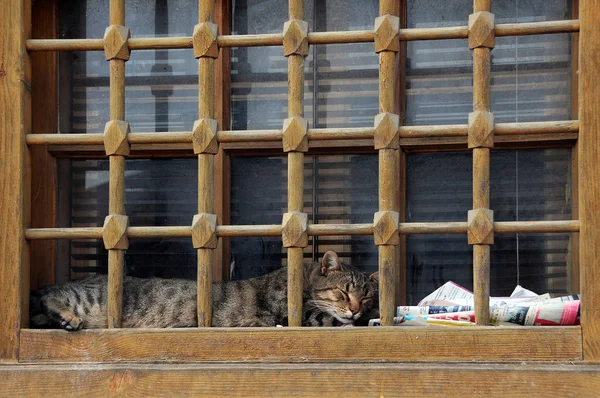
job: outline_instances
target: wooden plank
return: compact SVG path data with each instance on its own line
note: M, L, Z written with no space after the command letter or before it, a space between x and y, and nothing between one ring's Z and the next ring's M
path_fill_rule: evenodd
M575 364L445 364L441 363L421 364L360 364L344 363L322 364L280 364L255 363L251 364L83 364L76 367L68 364L52 365L22 365L0 366L0 376L3 380L3 394L10 396L29 396L62 397L68 392L76 391L78 395L89 396L225 396L263 397L268 396L325 396L329 397L368 396L399 396L462 397L470 393L487 396L520 397L526 392L526 396L548 396L550 391L553 397L591 396L600 389L600 366ZM359 375L360 382L348 383Z
M566 33L579 31L580 25L578 20L560 20L556 21L547 21L496 25L496 36L514 36L550 33ZM27 51L103 51L103 39L31 39L26 42ZM426 40L463 39L468 37L468 28L464 26L457 26L453 27L415 28L400 30L399 37L403 41ZM312 32L308 34L308 43L313 44L332 44L374 42L374 36L373 31L363 30L359 31L348 31ZM219 48L228 47L282 46L283 40L282 34L255 34L251 35L220 35L217 39ZM129 49L134 50L182 49L193 48L192 37L161 37L133 38L129 40Z
M600 18L600 9L595 0L579 0L581 25L579 51L579 116L581 132L578 145L578 160L580 177L579 182L579 217L581 224L580 233L581 291L582 295L581 314L583 328L584 356L585 360L600 360L600 269L597 265L600 254L600 212L600 162L600 115L600 73L600 26L597 22Z
M198 249L197 262L197 314L199 327L210 327L212 316L212 287L214 260L214 249L212 245L194 244ZM215 58L207 52L202 55L198 55L198 114L199 120L206 119L210 121L215 119ZM215 152L202 150L198 155L198 215L214 215L214 172ZM198 4L198 18L199 24L211 23L215 22L215 0L200 0ZM195 46L195 52L200 49Z
M27 317L27 304L23 305L23 293L29 290L29 247L24 237L24 230L29 224L27 204L29 200L27 196L30 191L27 182L30 167L27 148L25 144L25 135L31 131L31 96L31 72L29 56L24 50L25 40L29 35L31 24L31 16L30 1L3 1L0 8L0 186L0 288L1 292L0 307L0 361L15 361L18 355L19 345L19 329L22 325L22 318Z
M108 259L108 295L107 306L108 328L121 328L121 322L123 294L124 253L122 248L110 248ZM118 56L109 60L110 69L109 80L109 110L111 121L125 121L125 63L129 56L127 53L127 57L121 60ZM109 160L109 215L125 215L125 156L118 154L111 154ZM110 0L109 10L109 24L125 26L125 7L124 0ZM105 46L111 45L108 41Z
M458 328L403 328L399 327L357 328L228 328L160 329L141 330L133 329L87 330L70 333L62 330L21 330L21 340L20 361L60 362L149 361L285 361L299 362L310 361L451 361L566 361L581 360L581 329L577 327L480 327Z
M36 133L56 133L58 125L58 57L57 52L31 53L32 79L31 93L32 101L32 131ZM31 217L31 225L36 228L55 227L57 218L57 169L56 160L48 151L48 146L37 146L30 148L32 163L32 192L36 193L32 196ZM33 290L55 283L56 253L57 241L31 242L31 275L30 285ZM38 38L56 38L58 30L57 0L38 0L32 10L32 36Z

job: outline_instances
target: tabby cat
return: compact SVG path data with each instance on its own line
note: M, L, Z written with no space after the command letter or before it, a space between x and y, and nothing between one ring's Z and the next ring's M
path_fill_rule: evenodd
M341 263L336 253L329 250L324 256L321 263L304 264L304 307L303 325L308 326L335 326L352 323L376 316L378 279L375 274L368 276ZM259 277L244 280L213 283L213 310L212 325L216 327L244 327L285 325L287 321L287 267ZM166 279L144 279L125 277L123 295L122 324L123 328L168 328L197 326L197 283L192 280ZM30 301L31 328L59 328L74 330L107 327L107 275L99 275L62 285L49 286L32 293Z

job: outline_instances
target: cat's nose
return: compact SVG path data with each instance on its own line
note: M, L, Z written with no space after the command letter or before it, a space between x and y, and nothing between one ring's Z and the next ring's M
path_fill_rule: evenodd
M351 306L350 308L350 312L351 311L353 315L356 315L359 311L360 313L360 308L357 306Z

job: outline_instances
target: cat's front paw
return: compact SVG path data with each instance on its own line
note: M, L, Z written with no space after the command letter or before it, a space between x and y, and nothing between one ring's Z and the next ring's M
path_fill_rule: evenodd
M69 331L73 331L78 330L83 328L83 319L79 318L72 313L67 311L59 313L60 317L59 323L62 328Z

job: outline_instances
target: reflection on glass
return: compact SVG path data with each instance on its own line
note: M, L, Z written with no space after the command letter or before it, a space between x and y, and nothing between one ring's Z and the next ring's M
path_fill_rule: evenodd
M571 218L570 181L571 154L569 148L541 150L498 151L491 153L491 168L490 205L496 221L562 220ZM491 294L498 296L508 296L517 283L538 292L567 293L567 267L570 261L570 234L496 234L491 254ZM420 222L465 221L468 210L472 208L472 164L471 153L412 154L407 157L408 176L407 181L407 221ZM409 294L408 301L413 304L445 282L451 280L467 288L472 289L472 248L468 245L466 235L409 235L407 239L408 289Z

